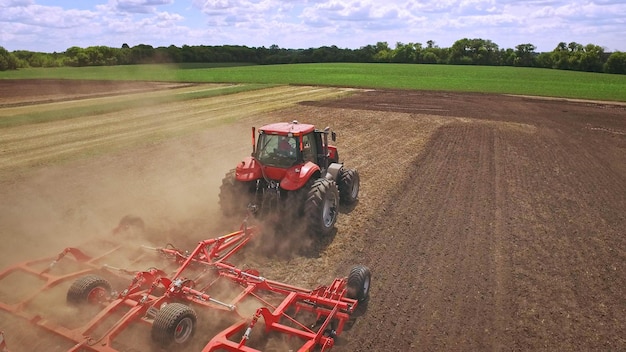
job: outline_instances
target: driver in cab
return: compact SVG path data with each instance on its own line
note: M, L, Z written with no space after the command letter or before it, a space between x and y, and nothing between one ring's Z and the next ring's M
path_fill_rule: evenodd
M281 136L279 141L278 148L279 153L284 156L288 156L292 157L296 155L296 150L294 140L290 138L285 136Z

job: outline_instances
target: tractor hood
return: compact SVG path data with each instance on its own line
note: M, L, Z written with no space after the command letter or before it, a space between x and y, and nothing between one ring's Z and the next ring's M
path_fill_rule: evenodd
M265 166L260 163L253 157L247 157L239 163L236 168L236 180L244 182L249 182L264 178L264 174L268 179L276 181L280 183L281 188L290 191L298 189L305 185L311 176L317 171L319 171L319 166L311 162L307 162L303 164L296 165L289 168L282 168L270 166Z

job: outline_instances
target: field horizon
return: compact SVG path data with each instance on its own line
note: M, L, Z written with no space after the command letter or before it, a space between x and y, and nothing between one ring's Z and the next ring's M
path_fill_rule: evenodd
M525 95L547 97L626 102L626 76L610 74L531 68L495 66L429 65L428 64L328 63L270 65L242 64L234 66L221 64L191 64L103 66L91 67L32 68L0 72L0 79L15 79L128 80L174 82L213 83L240 83L302 85L380 89L424 90Z

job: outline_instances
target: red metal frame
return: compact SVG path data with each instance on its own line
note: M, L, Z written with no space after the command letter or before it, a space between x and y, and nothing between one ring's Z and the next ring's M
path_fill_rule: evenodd
M155 268L137 272L100 265L101 258L118 250L121 246L115 246L100 257L92 257L77 248L67 248L56 257L21 263L10 267L0 273L0 282L10 274L24 272L37 277L46 282L43 286L18 302L8 304L0 301L0 309L27 320L35 325L70 341L76 345L67 351L95 351L110 352L117 351L113 346L114 339L132 323L152 323L156 312L166 304L179 302L198 309L206 308L222 311L236 318L236 322L216 335L203 347L202 351L226 350L231 351L259 351L248 345L251 331L261 328L256 326L260 318L265 322L264 332L285 334L301 342L298 351L307 351L316 346L325 351L334 346L334 338L342 332L346 323L357 306L358 301L347 297L347 278L337 278L328 286L320 286L312 290L297 287L264 278L255 269L242 270L226 261L247 244L257 232L256 228L243 224L240 230L221 237L200 241L194 250L188 253L175 248L152 248L159 254L169 259L168 263L173 263L178 267L170 277L165 271ZM130 284L122 291L97 304L102 308L87 324L75 329L69 329L27 312L24 307L37 296L60 284L103 269L120 276L132 276ZM219 279L226 279L241 289L233 300L219 301L207 293L211 287ZM81 269L58 276L50 272L60 260L72 260L81 264ZM250 297L261 304L252 317L239 312L238 305ZM115 313L127 312L103 333L98 331L99 338L94 337L97 329L102 329L103 322ZM315 317L315 324L307 326L296 318L301 312L310 317ZM0 352L7 352L4 335L0 332ZM35 268L46 263L52 263L41 271Z

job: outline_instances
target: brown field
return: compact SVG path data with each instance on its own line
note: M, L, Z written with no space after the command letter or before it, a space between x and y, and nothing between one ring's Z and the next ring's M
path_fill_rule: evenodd
M293 119L334 128L342 162L361 173L361 197L356 207L342 210L335 235L313 243L265 234L270 244L249 253L245 259L266 277L308 287L329 283L336 276L345 276L353 264L366 264L373 272L371 296L366 309L339 338L334 351L514 351L626 351L626 106L608 103L537 99L512 96L436 92L362 91L334 88L285 86L206 99L149 106L116 113L0 129L0 267L24 260L57 253L66 247L106 234L126 213L141 216L159 239L187 245L238 227L238 219L222 219L216 200L222 176L250 151L250 126ZM135 96L139 99L156 99L164 92L212 88L208 86L139 83L111 84L62 81L26 82L0 80L0 119L16 114L108 102ZM54 346L38 344L18 325L0 317L11 351L52 351ZM147 350L147 340L128 350Z

